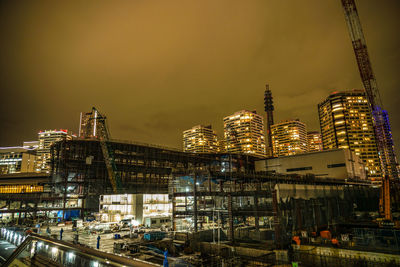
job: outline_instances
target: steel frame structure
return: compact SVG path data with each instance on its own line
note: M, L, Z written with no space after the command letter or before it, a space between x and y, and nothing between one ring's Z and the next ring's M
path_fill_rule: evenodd
M179 210L177 206L173 206L175 218L195 215L199 218L210 216L210 210L203 209L205 203L199 200L208 198L222 198L226 200L231 199L233 204L225 207L224 214L231 210L229 217L233 227L234 218L254 216L252 217L274 216L277 229L282 222L281 217L282 208L279 200L274 197L276 193L273 189L276 184L320 185L339 186L353 188L366 188L371 185L367 181L330 179L311 176L287 175L274 175L267 173L255 173L255 161L259 159L247 155L233 154L195 154L148 144L114 141L110 143L115 154L115 162L121 178L122 186L117 193L169 193L172 203L178 197L195 197L200 201L196 201L197 211ZM97 211L99 204L99 194L113 194L114 192L108 176L99 140L78 139L58 142L52 148L52 175L45 180L46 188L44 193L26 194L0 194L0 199L15 201L24 200L27 204L22 205L10 213L80 209L82 217L88 211ZM202 185L194 191L190 187L188 192L182 192L175 191L177 181L184 182L187 177L196 177ZM235 202L241 198L249 198L252 203L256 203L256 208L252 207L237 209ZM77 199L82 204L78 207L72 207L68 205ZM204 179L208 180L208 186L204 189ZM321 201L320 208L325 204ZM303 204L304 210L308 206Z
M169 148L140 143L117 141L110 141L109 145L114 152L114 161L122 185L116 193L111 185L102 151L100 141L95 139L78 139L58 142L52 147L52 181L54 185L54 195L64 196L64 201L73 196L81 198L85 201L84 207L90 211L97 207L98 199L100 194L147 193L168 193L168 184L172 177L184 173L193 168L209 168L213 170L220 170L224 165L237 166L245 172L254 172L254 162L256 158L250 156L237 154L230 155L218 154L199 154L187 153Z
M259 221L260 217L268 217L273 218L276 244L280 247L286 246L292 232L306 229L315 231L321 227L327 227L350 217L353 211L352 203L357 203L360 210L372 211L378 208L366 205L373 198L378 199L378 190L371 187L369 183L362 181L351 181L316 178L308 176L300 176L270 175L266 173L256 174L232 173L228 174L208 172L198 170L189 175L178 177L171 181L169 194L172 201L173 230L178 230L178 225L185 221L190 223L189 230L196 232L203 228L203 223L211 221L214 226L216 222L227 230L228 238L231 242L235 241L235 231L238 221L244 221L248 218L253 218L255 230L260 228ZM321 197L308 199L294 198L282 199L278 197L276 186L281 184L296 185L310 185L310 192L313 185L325 186L331 190L338 191L334 194L325 194Z
M70 201L77 202L78 198L67 199L65 206L64 203L64 197L55 195L53 193L53 184L51 181L51 176L47 174L30 173L24 174L20 174L1 176L0 179L0 185L8 185L17 187L22 185L41 186L44 190L40 192L3 193L0 193L0 202L2 206L0 210L0 214L11 214L11 220L17 219L19 221L29 219L33 221L39 217L38 213L44 213L44 219L48 218L48 212L63 210L63 211L80 209L83 207L70 205Z

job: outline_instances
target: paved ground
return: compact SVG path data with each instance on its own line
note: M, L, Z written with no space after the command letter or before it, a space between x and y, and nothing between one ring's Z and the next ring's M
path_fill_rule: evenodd
M0 239L0 264L1 266L12 253L15 250L16 246L8 242L3 239Z
M117 242L125 242L129 240L125 239L114 239L115 233L100 234L92 233L87 230L79 229L78 234L78 242L85 245L95 249L97 248L97 239L100 235L100 245L99 250L104 252L113 253L114 243ZM72 225L68 225L64 226L50 226L50 235L48 232L46 227L40 229L40 234L44 236L48 236L60 240L60 233L61 227L63 230L62 240L68 242L73 242L75 239L75 235L77 232L72 231ZM0 238L0 267L12 253L15 250L16 246ZM122 236L129 235L129 231L120 231L116 232ZM130 239L130 241L137 241L140 239Z
M113 252L114 242L118 242L119 240L114 239L115 233L101 234L99 235L90 233L86 230L79 230L78 233L79 237L78 238L78 242L86 245L93 248L97 248L97 239L100 235L100 250L106 252L111 253ZM54 226L50 227L51 237L58 239L60 239L60 231L63 227L63 236L62 241L73 242L76 232L72 231L72 226L68 225L69 226ZM129 235L129 231L122 231L117 233L122 236ZM47 235L46 230L47 227L40 230L42 235Z

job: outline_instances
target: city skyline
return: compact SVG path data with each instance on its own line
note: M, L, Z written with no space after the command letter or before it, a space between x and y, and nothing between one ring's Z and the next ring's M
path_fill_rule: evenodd
M400 70L399 0L319 0L297 1L267 0L239 1L235 0L103 1L22 1L0 1L0 189L0 266L178 266L393 266L400 266L400 165L397 158L400 151L400 124L399 105Z
M241 12L242 4L233 4L227 9L221 4L214 7L214 12L208 12L209 3L195 7L190 4L158 7L147 4L141 5L142 15L133 20L128 13L139 6L125 3L109 14L105 3L95 10L88 4L91 23L107 17L99 26L89 23L82 29L78 29L85 19L76 14L78 22L65 26L51 11L46 19L37 17L42 12L65 8L61 14L68 22L75 7L63 4L45 7L31 3L23 6L2 3L2 20L11 27L1 30L6 39L2 47L2 89L1 122L0 146L11 146L27 140L33 140L40 129L66 128L78 133L79 113L95 105L108 116L112 137L180 147L182 131L198 124L212 125L219 135L223 132L222 118L241 109L257 110L264 118L263 95L265 83L269 83L274 97L276 121L299 117L310 129L319 131L317 104L334 91L344 91L362 87L339 1L330 1L323 5L315 5L310 9L298 3L285 4L277 2L253 3ZM400 82L396 76L398 49L399 40L396 34L398 4L390 1L384 5L362 1L358 7L384 104L391 120L396 151L399 151L400 120L396 115L398 100L394 96ZM133 27L134 22L147 22L152 10L160 12L162 7L166 9L148 30L153 39ZM112 34L113 25L121 37L111 44L105 34ZM179 16L162 29L162 19L174 14ZM148 51L137 41L146 36L151 39ZM194 41L204 39L210 40L210 34L218 37L214 42L198 44ZM202 24L204 17L218 24L210 28ZM70 40L70 46L61 43L63 31ZM176 59L170 57L167 48L181 56ZM138 52L144 50L146 55L140 58ZM116 48L122 48L125 53L116 53ZM113 52L107 57L103 52L109 50ZM184 21L188 22L187 28L180 24ZM125 36L133 30L134 37ZM8 16L18 11L20 16ZM35 19L33 26L26 22ZM274 16L274 10L283 10ZM126 48L133 44L132 52ZM175 33L171 38L165 33ZM198 9L206 11L202 16ZM224 28L230 25L231 32ZM112 21L118 14L120 19ZM39 12L30 12L29 8ZM228 47L233 42L236 46Z

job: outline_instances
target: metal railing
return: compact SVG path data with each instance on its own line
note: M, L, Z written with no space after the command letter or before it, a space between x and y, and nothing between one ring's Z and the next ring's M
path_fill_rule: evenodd
M7 260L2 266L35 266L39 265L52 266L68 266L72 267L85 266L92 267L115 266L123 267L124 266L136 266L141 267L160 266L155 264L136 259L133 259L116 255L103 252L90 248L42 236L31 232Z

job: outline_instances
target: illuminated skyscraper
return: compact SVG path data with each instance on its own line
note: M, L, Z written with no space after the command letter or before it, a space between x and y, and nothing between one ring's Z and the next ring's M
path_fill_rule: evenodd
M217 151L219 153L225 153L227 152L226 147L226 143L224 139L218 139L217 144L217 148L218 146Z
M183 132L183 148L185 152L200 153L216 153L218 150L217 137L216 132L212 129L211 125L205 126L199 125L192 128Z
M266 155L266 145L265 140L263 118L254 111L242 110L224 118L224 135L226 144L227 152L230 153L248 153L256 156L265 157Z
M298 154L307 152L307 138L306 125L302 122L298 120L289 120L278 123L271 126L271 134L273 149L273 153L275 157L286 156Z
M310 152L322 151L323 149L321 134L319 132L315 131L310 131L312 132L307 132L307 141L308 147L307 151Z
M72 133L67 130L62 129L60 130L51 130L41 131L38 133L39 145L37 151L37 171L49 172L50 168L49 164L51 159L50 160L51 153L50 149L52 144L58 141L69 140L73 137Z
M365 164L367 172L367 176L373 180L381 179L381 169L379 156L376 144L370 107L365 94L364 90L351 90L353 91L335 92L328 96L327 99L318 105L319 112L319 116L323 146L324 149L343 148L348 148L361 158Z
M27 172L35 172L37 167L36 160L37 158L35 148L28 147L22 146L23 147L19 146L15 147L0 147L0 174L22 173Z

